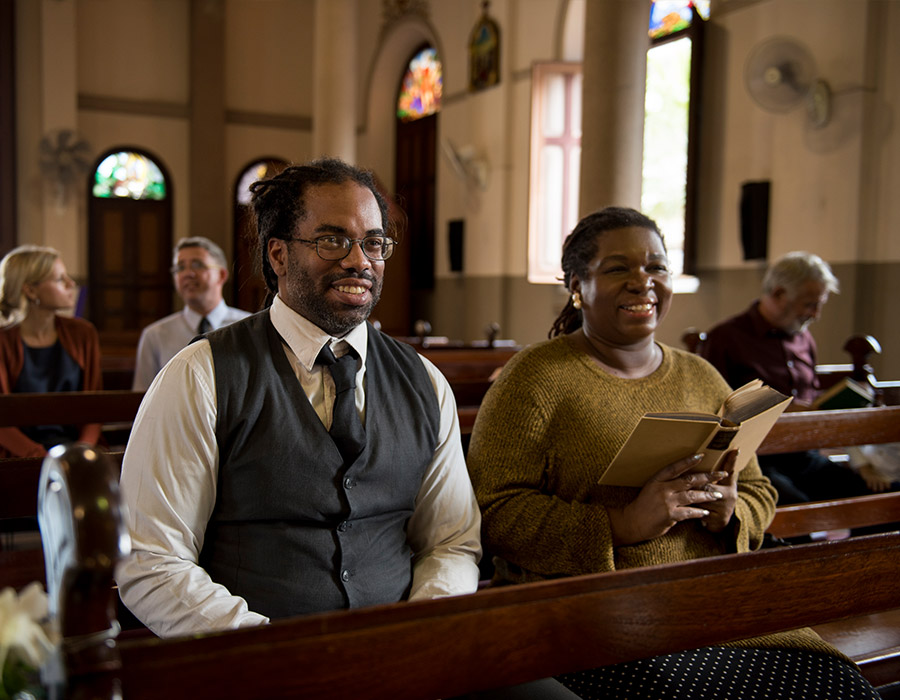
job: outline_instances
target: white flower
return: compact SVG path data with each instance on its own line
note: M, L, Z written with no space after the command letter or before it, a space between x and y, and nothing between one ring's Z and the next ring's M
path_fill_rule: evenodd
M41 623L46 621L48 608L47 597L40 582L33 582L23 589L18 596L13 588L8 587L0 591L0 670L1 672L10 653L32 668L38 668L54 649L54 643Z

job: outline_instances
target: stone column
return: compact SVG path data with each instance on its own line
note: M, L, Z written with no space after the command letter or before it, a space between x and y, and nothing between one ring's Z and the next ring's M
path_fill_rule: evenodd
M316 0L315 9L314 94L312 147L313 157L334 156L355 164L356 158L356 129L357 61L356 0Z
M650 6L649 2L613 0L587 0L586 7L583 70L584 88L580 204L580 216L608 205L618 205L639 208L641 200L644 103L646 72L646 53L649 47L648 27Z
M19 2L16 6L16 99L18 192L18 243L48 245L58 249L70 273L80 280L86 272L86 257L83 230L79 225L79 198L84 196L83 181L65 186L42 174L40 143L45 136L55 146L60 129L78 131L77 90L76 10L74 1L39 0L35 2Z
M225 141L225 93L224 0L191 0L190 51L190 96L191 102L190 131L190 228L187 235L203 235L220 244L228 255L231 248L226 217L229 210L223 207L223 202L231 203L226 182Z

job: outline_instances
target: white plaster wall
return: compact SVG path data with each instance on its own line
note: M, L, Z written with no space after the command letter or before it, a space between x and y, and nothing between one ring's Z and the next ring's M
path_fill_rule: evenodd
M724 13L713 20L706 87L714 94L704 102L703 125L714 137L705 147L701 166L703 177L700 195L702 238L699 260L701 267L743 266L738 216L741 184L746 181L768 179L772 182L769 251L772 258L791 250L811 249L830 261L855 260L859 233L857 219L860 204L857 189L847 186L847 178L859 172L863 161L862 140L862 101L858 94L845 92L863 82L866 15L860 4L841 0L767 0ZM789 113L772 113L757 105L744 85L744 66L758 43L775 36L785 36L807 45L821 73L836 91L832 121L820 130L811 129L802 105Z

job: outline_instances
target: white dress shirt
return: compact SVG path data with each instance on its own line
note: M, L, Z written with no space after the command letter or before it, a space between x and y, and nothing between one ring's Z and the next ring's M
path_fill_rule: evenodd
M167 637L267 623L269 618L249 610L246 601L212 580L198 562L207 525L215 504L218 472L218 448L215 437L217 405L212 354L208 341L198 341L181 350L154 379L138 412L123 460L121 486L132 542L132 554L118 567L117 580L123 602L156 634ZM477 589L481 518L462 453L455 400L446 379L432 363L420 357L434 387L440 409L438 445L423 478L406 534L414 555L410 600L470 593ZM335 390L331 374L314 363L320 348L329 341L338 357L346 352L349 343L363 359L357 375L356 403L362 417L365 408L366 324L361 324L339 341L332 338L276 298L269 313L273 324L284 340L285 353L311 404L327 428L330 424Z
M186 306L182 310L165 317L149 325L143 330L138 345L132 389L136 391L146 391L155 376L169 360L199 334L199 325L203 316ZM250 313L227 305L222 301L206 316L213 331L250 315Z

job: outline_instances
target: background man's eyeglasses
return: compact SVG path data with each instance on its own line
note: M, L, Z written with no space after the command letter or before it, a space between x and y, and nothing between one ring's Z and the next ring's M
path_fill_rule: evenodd
M354 239L341 235L329 235L313 239L292 238L291 240L315 245L318 256L325 260L333 261L340 260L348 256L354 243L359 245L363 253L370 261L384 261L391 257L396 242L389 237L377 236L370 236L360 239Z
M220 267L217 265L208 265L199 260L192 260L189 264L181 263L177 263L170 268L170 272L173 276L189 270L196 273L200 273L210 269L214 269Z

